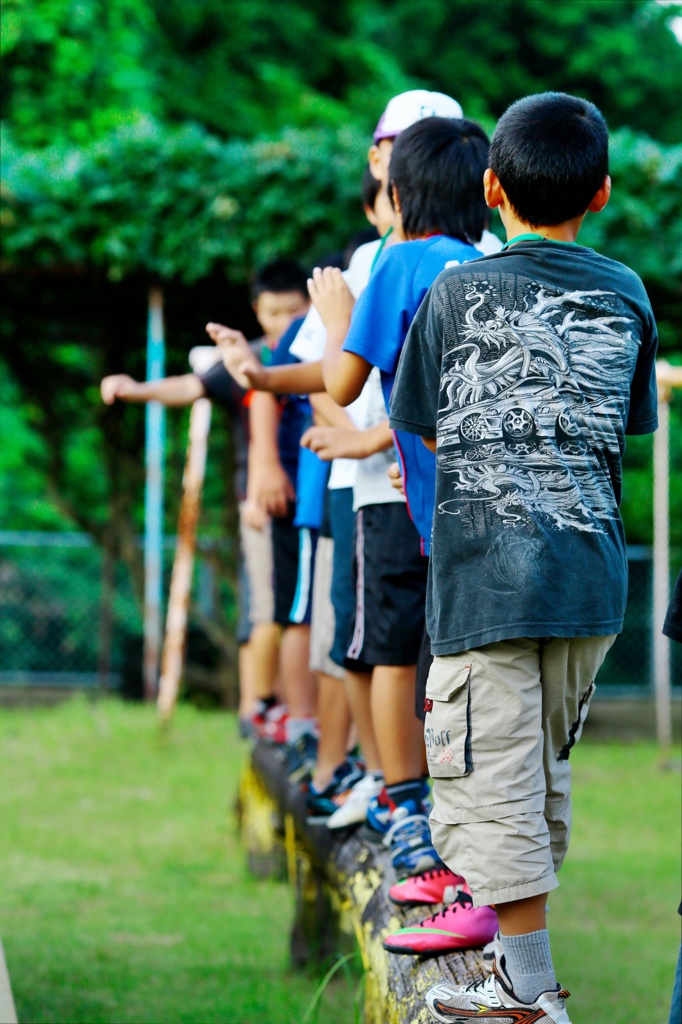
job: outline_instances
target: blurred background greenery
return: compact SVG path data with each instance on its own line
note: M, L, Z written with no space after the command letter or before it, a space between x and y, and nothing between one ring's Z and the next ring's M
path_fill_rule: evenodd
M580 240L632 266L645 280L659 323L662 355L677 361L682 300L682 111L679 101L682 49L673 29L680 8L647 0L391 0L340 0L329 6L310 0L200 0L5 0L2 9L2 121L3 443L0 449L0 528L12 530L83 530L124 564L134 593L140 594L141 554L135 539L142 527L144 417L138 408L103 407L96 388L102 375L120 370L144 377L146 302L149 285L161 281L165 294L168 372L185 372L189 347L204 342L203 323L212 318L256 334L246 287L254 267L277 255L294 257L306 264L343 245L363 224L358 189L372 130L389 96L408 88L425 87L449 92L490 131L506 106L521 95L549 88L575 92L596 101L610 122L613 192L608 210L587 222ZM207 537L234 536L230 438L217 414L210 451L201 533ZM651 543L651 439L632 439L626 458L624 516L630 543ZM185 413L168 416L166 532L175 530L187 421ZM682 545L682 476L673 475L672 543ZM672 466L682 466L682 419L678 400L672 408ZM228 579L235 565L228 551L225 569Z

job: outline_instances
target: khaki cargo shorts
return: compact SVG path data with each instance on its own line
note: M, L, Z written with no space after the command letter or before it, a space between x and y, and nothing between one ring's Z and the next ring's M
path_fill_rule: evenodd
M328 537L319 537L316 548L313 587L313 602L312 607L309 667L311 671L324 673L339 680L344 680L345 671L328 656L334 643L335 627L335 614L331 599L331 589L333 572L334 540Z
M273 555L271 530L270 522L260 530L249 525L240 514L240 537L249 586L249 617L251 626L274 622Z
M430 820L434 845L445 864L465 877L477 905L511 901L546 893L558 886L556 874L565 857L571 829L571 772L568 755L579 738L594 689L594 678L616 636L571 638L523 638L497 642L459 654L434 658L426 689L425 739L429 771L432 777L434 805Z

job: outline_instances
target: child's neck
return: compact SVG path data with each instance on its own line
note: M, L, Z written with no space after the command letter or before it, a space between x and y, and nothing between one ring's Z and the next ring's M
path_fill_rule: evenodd
M523 235L531 235L540 236L549 240L572 243L576 241L584 216L582 215L557 225L537 226L526 223L517 218L510 211L506 210L503 219L507 235L507 243L513 243L516 238Z

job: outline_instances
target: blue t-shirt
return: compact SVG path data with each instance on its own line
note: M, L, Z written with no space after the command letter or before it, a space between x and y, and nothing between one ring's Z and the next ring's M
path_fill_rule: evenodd
M401 243L387 248L378 260L369 282L354 308L350 330L344 344L344 350L357 354L380 368L385 401L388 408L399 357L410 325L428 290L438 275L448 266L460 264L482 256L472 245L443 235L438 236ZM401 464L403 483L410 515L422 539L424 553L429 554L435 495L435 458L417 437L401 430L395 430L395 442Z
M281 408L281 415L278 430L278 445L280 461L292 483L296 485L300 451L301 436L311 423L311 407L307 396L285 395L278 396ZM273 351L269 363L270 367L292 364L299 361L289 352L303 322L303 317L293 321Z
M427 599L427 625L434 655L449 655L501 640L523 637L572 637L609 635L621 631L627 591L627 567L624 532L619 507L625 434L650 433L658 425L655 362L657 336L652 310L641 281L631 270L585 247L545 241L519 241L508 250L441 273L416 315L404 347L391 399L391 426L437 440L436 500Z

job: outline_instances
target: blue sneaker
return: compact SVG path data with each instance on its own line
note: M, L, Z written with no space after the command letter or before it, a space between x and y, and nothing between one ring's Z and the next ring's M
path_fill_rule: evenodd
M382 842L390 851L393 866L399 877L413 875L444 866L441 861L432 843L428 818L412 800L397 806L390 815L389 826Z
M391 804L384 787L379 795L371 800L367 811L366 820L359 832L360 837L369 842L382 843L390 826ZM424 779L422 785L421 813L428 817L431 809L429 781Z
M331 816L338 810L338 805L335 799L340 792L344 792L356 784L358 780L364 778L364 765L356 758L350 757L335 769L332 779L329 785L321 791L316 790L311 781L306 784L306 800L307 820L309 824L326 824Z
M385 788L382 788L378 795L371 798L367 807L366 818L360 831L360 837L370 842L382 843L388 830L391 808Z
M314 771L317 757L318 739L311 733L305 733L293 744L287 744L285 748L287 760L287 773L292 783L302 783L310 780Z

